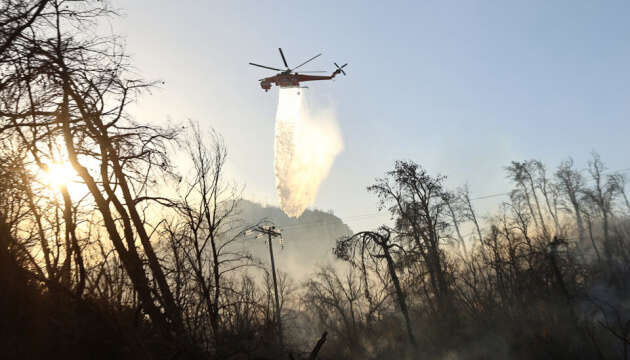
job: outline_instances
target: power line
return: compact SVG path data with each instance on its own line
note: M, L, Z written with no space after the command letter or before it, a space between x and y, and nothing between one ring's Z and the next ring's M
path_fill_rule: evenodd
M500 193L487 195L481 196L475 198L471 198L468 200L472 201L485 199L490 198L503 196L510 195L510 192L505 192L507 193Z

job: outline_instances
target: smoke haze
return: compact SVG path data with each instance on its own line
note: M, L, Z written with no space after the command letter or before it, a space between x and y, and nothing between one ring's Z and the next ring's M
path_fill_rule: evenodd
M342 139L332 109L326 109L316 112L311 111L305 98L306 94L305 89L287 88L279 90L279 98L276 116L276 133L274 149L275 158L274 162L277 192L280 199L280 208L290 217L299 217L309 205L314 203L320 183L327 177L335 158L343 148Z

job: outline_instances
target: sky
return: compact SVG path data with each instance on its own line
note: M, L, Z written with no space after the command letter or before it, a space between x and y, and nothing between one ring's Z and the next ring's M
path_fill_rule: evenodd
M243 196L262 203L277 204L273 166L274 119L278 94L275 88L265 94L256 80L274 73L247 65L249 61L276 67L282 65L277 47L282 47L290 65L295 65L322 51L323 55L308 66L308 70L334 70L333 62L348 63L346 77L340 76L335 81L312 83L308 94L311 107L334 109L345 146L320 189L314 207L333 211L357 231L387 220L387 216L377 214L376 198L364 189L393 166L394 160L414 160L433 174L446 174L449 189L468 183L473 197L505 192L510 189L504 170L511 160L539 159L552 168L571 155L579 166L584 167L593 149L598 152L611 170L630 168L628 138L630 134L630 1L408 1L180 1L116 0L113 5L121 9L122 17L111 20L111 31L124 37L137 72L146 78L163 80L165 84L139 100L133 111L140 121L161 123L168 119L175 122L198 121L204 128L213 128L223 135L229 152L228 176L247 186ZM503 199L496 197L477 201L481 211L490 211Z

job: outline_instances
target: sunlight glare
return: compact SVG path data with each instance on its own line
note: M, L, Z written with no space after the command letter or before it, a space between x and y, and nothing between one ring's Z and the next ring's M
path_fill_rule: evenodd
M68 185L76 175L76 173L70 163L55 163L48 166L48 169L44 173L44 182L53 187L57 188Z

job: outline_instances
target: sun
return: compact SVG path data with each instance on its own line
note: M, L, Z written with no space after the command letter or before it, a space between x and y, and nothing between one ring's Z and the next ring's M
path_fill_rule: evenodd
M53 163L55 164L48 165L48 168L44 172L44 182L55 188L59 188L63 186L67 186L73 179L76 175L75 171L69 163Z

